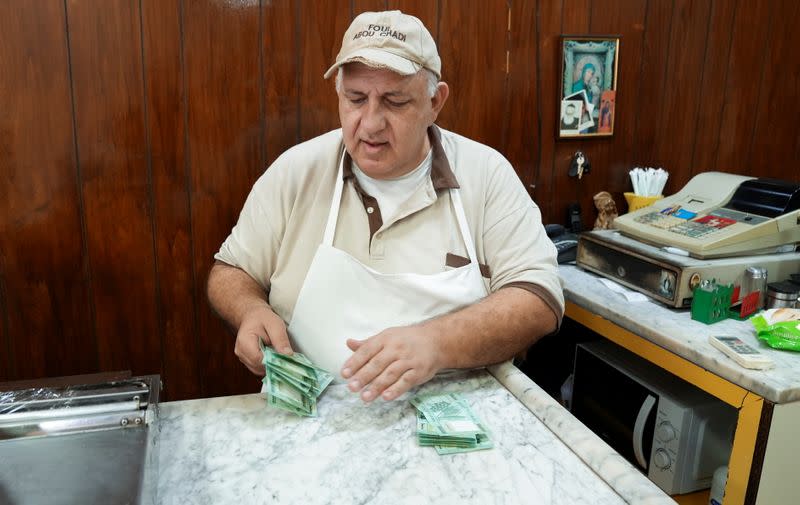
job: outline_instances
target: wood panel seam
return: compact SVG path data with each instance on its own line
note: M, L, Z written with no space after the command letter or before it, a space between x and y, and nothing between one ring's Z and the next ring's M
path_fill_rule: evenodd
M764 76L767 70L766 65L769 58L763 57L761 60L761 70L759 80L758 90L756 98L756 106L754 110L756 111L756 118L752 123L752 127L750 136L750 140L747 157L748 162L746 166L752 166L753 152L753 147L755 143L756 131L759 116L762 112L760 108L763 91ZM773 34L772 27L774 20L775 11L773 2L770 2L770 14L767 31L768 37L764 47L770 49L773 38Z
M65 28L66 48L72 122L73 146L78 203L80 216L82 245L81 250L84 278L87 288L88 305L90 309L92 339L95 362L94 369L89 372L99 371L100 367L97 327L97 312L95 301L94 285L88 247L88 232L82 180L83 180L80 159L76 110L71 41L69 25L69 13L66 0L64 0L63 5Z
M165 338L164 325L165 319L160 287L161 284L157 243L158 239L158 228L156 216L155 192L153 180L152 153L152 136L149 118L146 59L145 54L144 14L142 6L142 0L139 1L140 59L142 86L142 94L143 122L145 137L145 154L148 208L151 228L151 246L153 258L153 273L155 280L153 287L155 302L156 320L159 345L159 369L163 374L165 370Z
M179 25L182 101L184 120L184 177L188 208L189 224L189 243L192 283L193 311L193 322L194 348L199 349L200 332L198 295L198 290L205 290L198 285L197 278L196 250L193 213L193 195L191 183L191 153L189 148L190 126L189 120L188 97L185 56L185 17L184 0L179 0ZM205 374L197 373L198 388L201 393L205 391ZM194 354L195 369L201 372L200 352Z

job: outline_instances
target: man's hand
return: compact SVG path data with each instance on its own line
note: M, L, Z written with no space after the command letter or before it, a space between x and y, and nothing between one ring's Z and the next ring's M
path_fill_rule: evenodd
M428 381L441 369L440 351L435 337L426 334L421 326L392 327L365 340L347 340L347 346L355 352L344 364L341 373L348 382L349 389L354 392L360 391L362 400L368 403L379 396L388 401L395 399L413 387Z
M285 323L269 306L266 291L248 273L236 267L217 261L210 272L208 283L208 297L212 307L232 328L238 328L234 351L239 360L253 373L261 377L265 376L265 368L262 363L263 355L260 349L259 340L271 346L277 351L284 354L292 354Z
M241 362L254 374L260 376L265 376L265 368L262 362L263 354L260 349L259 340L274 348L278 352L291 355L293 352L290 345L285 324L282 319L273 312L270 307L265 304L255 306L247 311L242 318L237 334L234 352Z

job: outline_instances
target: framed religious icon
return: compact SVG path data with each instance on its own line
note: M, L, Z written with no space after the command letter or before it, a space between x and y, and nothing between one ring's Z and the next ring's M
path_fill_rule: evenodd
M562 36L562 60L558 130L558 138L578 138L612 136L614 131L619 45L619 36Z

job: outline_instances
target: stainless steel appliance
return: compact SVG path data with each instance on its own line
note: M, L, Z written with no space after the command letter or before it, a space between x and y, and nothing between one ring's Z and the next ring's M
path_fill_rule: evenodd
M57 386L28 387L0 392L0 503L12 505L26 505L50 503L112 504L156 504L159 376L151 375L99 382L86 380L86 376Z
M668 494L681 494L710 487L714 470L728 462L737 418L737 410L690 384L609 341L602 340L578 344L575 359L571 410L576 417L644 473Z
M699 259L674 253L659 247L644 243L613 230L600 230L580 234L576 262L578 266L609 278L673 307L690 307L694 288L704 280L715 280L719 284L741 285L744 279L745 270L751 266L766 268L769 281L786 279L793 273L800 271L800 252L792 252L708 259Z

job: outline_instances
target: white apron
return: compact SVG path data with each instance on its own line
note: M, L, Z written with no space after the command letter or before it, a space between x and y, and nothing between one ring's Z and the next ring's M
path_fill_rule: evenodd
M486 296L486 291L458 189L449 189L462 238L465 242L470 261L469 265L431 275L410 273L396 274L383 274L363 264L347 253L332 246L343 190L343 159L342 155L324 237L316 253L299 294L288 330L294 349L304 354L314 363L333 374L341 382L340 372L344 362L353 354L346 344L346 339L365 339L390 327L414 324L467 306Z

